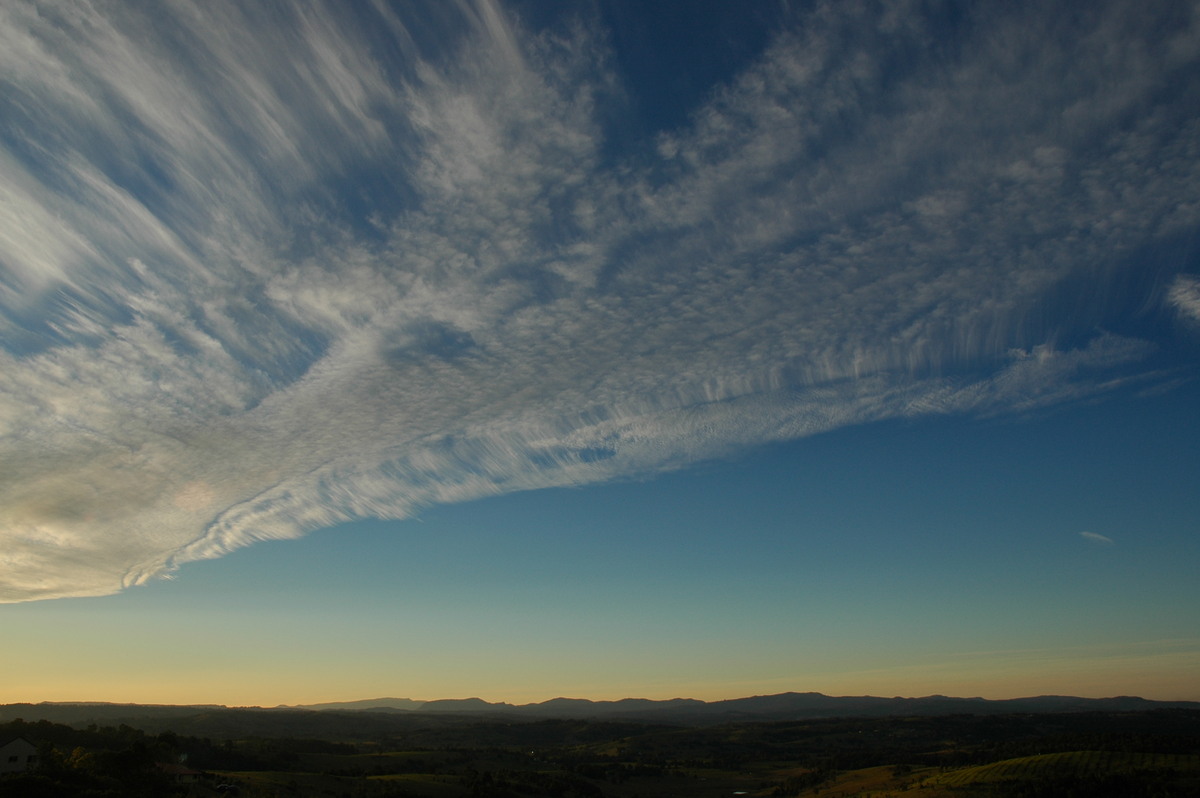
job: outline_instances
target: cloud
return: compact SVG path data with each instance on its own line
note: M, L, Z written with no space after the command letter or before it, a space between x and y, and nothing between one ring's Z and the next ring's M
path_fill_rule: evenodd
M1193 322L1200 322L1200 279L1184 275L1177 275L1171 285L1167 297L1169 304L1175 308L1184 317Z
M1114 541L1110 538L1104 535L1087 531L1083 531L1078 534L1089 542L1100 545L1114 545Z
M499 3L409 8L178 4L149 15L130 7L6 5L0 12L0 115L8 121L0 143L0 601L106 594L265 538L285 538L357 517L405 518L426 504L673 469L743 447L901 415L1022 412L1143 379L1153 343L1107 332L1101 310L1058 315L1052 303L1077 280L1103 285L1136 266L1143 247L1196 228L1200 210L1197 18L1182 10L1138 15L1116 3L1070 18L1048 9L974 11L950 46L931 48L942 23L916 8L884 15L843 3L808 12L680 126L628 152L612 152L604 134L621 89L603 39L568 21L539 32L520 27ZM1185 309L1189 278L1178 277L1170 301Z

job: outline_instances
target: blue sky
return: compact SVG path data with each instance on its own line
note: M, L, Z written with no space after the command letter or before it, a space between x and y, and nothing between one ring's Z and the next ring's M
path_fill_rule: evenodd
M7 6L0 16L0 623L17 656L0 700L100 700L277 704L389 695L527 701L563 695L721 698L786 691L1005 696L1049 693L1200 699L1200 588L1196 588L1200 297L1200 6L1105 2L1078 13L1023 3L988 10L955 3L611 3L226 4Z

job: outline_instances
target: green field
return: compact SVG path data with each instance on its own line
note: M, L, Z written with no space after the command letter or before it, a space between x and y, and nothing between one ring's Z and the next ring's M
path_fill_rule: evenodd
M1077 796L1083 798L1102 796L1200 796L1200 754L1153 753L1098 751L1070 751L1013 758L976 766L947 770L940 768L899 769L892 767L875 767L842 772L818 785L792 793L801 796L856 796L860 798L892 798L900 796L927 798L982 798L986 796Z
M1112 774L1133 774L1166 770L1182 773L1200 773L1200 755L1194 755L1089 751L1074 751L1017 758L965 769L926 781L931 786L944 786L953 787L1016 780L1038 779L1048 777L1087 777Z
M330 738L312 734L324 717L304 716L306 736L187 737L167 730L151 735L130 726L74 728L45 721L0 723L0 736L35 739L45 754L37 774L0 778L0 797L96 795L126 798L228 798L235 786L238 798L706 798L804 796L878 798L1188 798L1200 794L1200 711L835 719L686 726L596 721L501 722L473 717L433 719L427 727L412 716L383 735L347 733L351 718L330 716ZM187 783L171 784L155 763L183 761L200 774Z

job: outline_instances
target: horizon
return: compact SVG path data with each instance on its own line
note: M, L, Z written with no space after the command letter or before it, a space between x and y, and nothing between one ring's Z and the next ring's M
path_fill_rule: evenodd
M893 695L859 694L832 695L816 691L789 690L778 693L746 695L721 698L699 699L679 694L668 698L650 698L642 696L624 696L620 698L596 699L577 696L558 695L550 698L517 702L487 699L477 695L434 698L415 698L392 696L358 699L324 700L315 702L268 704L228 704L216 702L153 703L130 701L70 700L14 701L2 705L124 706L239 709L291 709L306 710L333 707L332 712L346 704L363 705L365 710L384 706L381 702L410 702L416 704L481 701L490 706L519 708L543 705L557 701L581 701L594 704L617 703L628 701L659 703L668 703L681 701L711 704L759 698L772 698L784 696L816 696L833 699L865 699L917 701L931 699L997 702L1061 698L1097 701L1127 699L1143 700L1154 703L1200 703L1193 699L1152 699L1134 695L1087 696L1068 694L1019 695L996 698L977 696L935 694L919 695ZM420 711L419 707L411 710L389 707L401 711Z
M1200 698L1200 185L1200 5L1101 0L1080 11L1028 2L995 6L703 0L484 0L314 4L189 2L149 10L128 5L44 7L21 0L0 6L0 522L0 636L6 643L1 702L81 696L135 703L311 704L352 693L497 696L519 705L552 695L741 697L779 694L802 684L826 695Z
M831 698L871 698L917 700L931 698L945 698L957 700L1005 701L1044 698L1078 698L1092 700L1131 698L1157 702L1200 702L1200 697L1155 697L1133 694L1094 694L1054 692L1030 694L974 695L935 692L918 694L862 693L830 693L818 690L785 689L775 692L742 694L703 698L681 693L663 693L657 696L641 695L624 695L599 698L580 695L557 694L552 696L520 699L492 698L469 692L460 695L416 698L411 696L379 695L368 698L320 698L313 700L270 703L234 703L211 700L196 700L161 702L115 699L32 699L0 701L4 704L51 704L206 707L279 709L284 708L307 708L341 704L365 704L388 701L430 702L480 700L492 705L529 706L562 699L606 703L630 700L660 702L684 700L708 703L787 695L813 695Z

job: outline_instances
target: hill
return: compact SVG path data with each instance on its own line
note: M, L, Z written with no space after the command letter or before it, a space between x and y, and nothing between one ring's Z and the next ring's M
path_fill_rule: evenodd
M252 717L256 726L286 725L282 718L268 719L271 713L288 715L287 723L319 726L330 719L301 721L303 714L373 714L393 717L392 722L379 718L374 725L393 723L404 727L404 717L427 716L521 720L568 719L608 719L691 725L832 718L968 715L999 715L1019 713L1106 712L1141 712L1159 709L1200 709L1200 702L1161 702L1134 697L1088 698L1065 696L1046 696L1001 700L949 697L938 695L917 698L860 696L835 697L813 692L788 693L711 702L683 698L660 700L630 698L614 701L561 698L521 705L489 702L476 698L423 701L405 698L385 698L268 708L252 707L233 708L216 705L149 705L90 702L71 703L51 702L0 705L0 723L18 718L72 724L104 724L123 723L141 728L167 728L183 719L237 712L243 723Z

